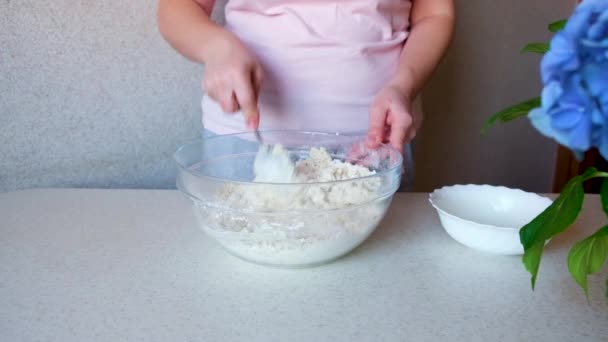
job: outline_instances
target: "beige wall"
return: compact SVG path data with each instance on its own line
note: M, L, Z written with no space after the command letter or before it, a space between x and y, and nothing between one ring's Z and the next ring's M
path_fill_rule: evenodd
M50 1L28 0L0 1L0 191L34 187L109 187L132 188L171 188L175 186L175 167L170 156L179 145L200 136L200 93L201 67L188 62L172 50L160 36L156 27L156 0L56 0Z
M485 121L493 112L516 102L539 94L540 84L538 68L540 57L535 55L520 55L518 51L525 42L547 40L546 23L568 16L573 2L569 0L521 0L511 1L461 0L457 2L458 18L456 33L451 50L423 94L425 121L416 144L416 190L429 191L439 186L457 183L486 183L517 187L539 192L550 191L554 167L556 145L533 130L526 119L491 129L486 136L481 137L479 131Z

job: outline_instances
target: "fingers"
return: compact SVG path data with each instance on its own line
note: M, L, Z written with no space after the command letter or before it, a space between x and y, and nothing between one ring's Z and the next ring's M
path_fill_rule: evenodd
M361 142L354 143L348 147L348 149L346 155L346 161L355 164L366 156L369 152L365 142L361 141Z
M376 148L383 143L390 143L393 147L401 152L404 150L404 145L413 139L416 131L413 126L413 121L411 117L404 107L393 103L392 108L386 108L389 106L374 105L370 112L370 118L367 145L370 148Z
M390 143L390 136L391 126L388 115L387 118L387 124L385 124L384 130L384 134L382 142L383 143L385 144Z
M222 109L225 113L234 113L239 109L237 101L235 96L233 92L228 88L223 88L220 96L218 96L217 101L219 102Z
M370 108L370 113L368 135L367 144L369 148L377 148L384 140L386 136L385 131L386 127L387 113L388 109L386 106L379 104L375 104Z
M417 133L420 129L422 125L423 120L423 116L421 111L415 109L411 111L412 114L412 118L413 122L412 127L409 131L409 132L406 143L408 143L412 141L417 135Z
M221 80L215 79L213 77L209 77L204 79L203 85L203 89L206 94L211 98L217 102L225 113L233 113L238 111L239 107L237 101L231 86Z
M245 118L247 126L252 129L259 127L259 113L257 101L259 92L263 81L263 70L258 64L250 66L244 66L237 71L217 73L210 73L204 80L203 87L208 95L217 102L225 113L234 113L241 110Z
M234 93L236 96L236 100L245 118L248 128L254 129L258 127L259 123L259 114L257 104L257 96L254 83L253 72L251 73L241 74L240 76L234 79Z
M405 130L396 127L392 127L391 132L390 141L390 145L394 148L401 152L403 152L405 143Z
M411 142L416 136L417 130L413 128L411 128L407 131L406 136L406 140L405 142L406 144Z
M254 113L251 119L247 120L247 126L252 129L258 129L260 120L259 110L257 104L258 99L259 101L259 96L261 89L264 76L263 69L258 65L254 67L252 75L253 89L253 98L255 105Z
M412 127L412 119L410 115L404 112L400 115L396 116L392 123L391 127L390 136L390 142L391 146L403 153L405 144L408 142L411 135L410 131Z
M259 96L263 81L264 77L264 72L262 68L258 65L253 69L253 81L256 98Z

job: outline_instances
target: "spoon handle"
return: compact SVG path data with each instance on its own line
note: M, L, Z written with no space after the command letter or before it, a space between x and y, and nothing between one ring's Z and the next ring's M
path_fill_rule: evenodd
M255 129L254 131L255 137L258 142L258 143L262 144L263 142L261 135L258 129Z

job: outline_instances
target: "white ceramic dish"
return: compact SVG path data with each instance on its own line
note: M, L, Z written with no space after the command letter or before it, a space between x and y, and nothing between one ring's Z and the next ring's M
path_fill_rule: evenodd
M468 184L448 186L436 190L430 194L430 202L437 211L442 225L448 234L457 241L469 247L486 252L507 255L520 255L524 252L519 237L519 230L549 206L553 202L549 198L517 189L513 189L501 186L481 185Z

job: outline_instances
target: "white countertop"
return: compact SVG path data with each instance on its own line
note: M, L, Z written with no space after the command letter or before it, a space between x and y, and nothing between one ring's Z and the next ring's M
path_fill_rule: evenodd
M123 190L34 190L0 194L0 341L412 341L608 341L608 304L603 294L608 271L590 278L590 303L568 274L565 262L569 245L607 223L595 195L588 201L575 229L556 238L547 246L535 292L530 289L529 277L519 258L482 254L458 244L444 232L425 194L398 194L383 224L365 243L348 256L330 264L314 268L294 270L276 269L253 265L229 255L197 228L188 201L175 191Z

